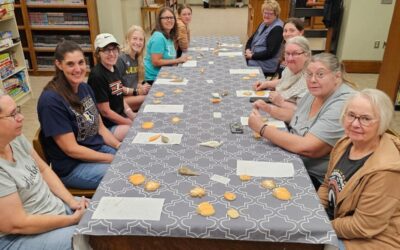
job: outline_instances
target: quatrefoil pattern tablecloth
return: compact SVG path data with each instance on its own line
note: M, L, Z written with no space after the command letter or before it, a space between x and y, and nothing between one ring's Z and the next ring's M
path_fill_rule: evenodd
M207 238L238 240L309 243L337 245L337 237L321 205L301 160L298 156L273 145L265 140L255 140L250 129L245 125L243 134L231 134L229 124L233 122L239 122L241 116L248 116L252 108L249 98L236 97L236 90L250 89L253 82L264 78L260 69L260 75L244 81L243 75L229 75L229 69L247 68L244 56L224 57L216 56L217 43L239 43L238 37L194 37L190 47L206 47L215 49L207 51L192 51L188 53L197 63L197 67L190 68L180 67L163 67L161 72L189 79L187 85L153 85L124 142L91 202L90 207L79 224L76 233L82 235L134 235ZM95 220L91 218L102 196L165 198L160 221ZM236 160L278 162L288 162L293 163L296 175L292 178L275 178L276 183L287 188L292 194L291 201L282 201L273 197L271 191L261 187L260 183L264 178L255 177L243 183L236 174ZM181 144L177 145L165 145L131 144L137 132L174 133L183 134ZM163 113L143 113L144 105L153 104L157 90L166 93L159 104L184 104L184 112L179 114ZM142 186L136 187L129 183L128 176L138 172L144 174L147 179L156 180L162 184L156 192L146 192ZM197 204L204 201L212 203L216 211L215 216L203 217L196 213ZM189 166L202 175L189 177L179 175L176 170L181 166ZM196 186L202 186L208 193L204 198L193 198L188 195L190 189ZM210 140L223 141L222 146L216 149L198 146L199 143ZM210 101L212 92L228 92L220 103L215 104ZM226 214L227 208L234 208L240 212L239 219L229 219ZM210 180L214 174L229 178L230 182L226 185ZM222 195L227 191L235 193L238 198L233 201L226 201ZM150 130L141 129L141 124L145 121L154 121L154 128ZM177 125L171 122L172 116L179 116L181 120ZM214 118L213 112L221 112L222 118ZM245 48L228 48L229 51L243 51ZM184 91L178 94L173 92L178 88Z

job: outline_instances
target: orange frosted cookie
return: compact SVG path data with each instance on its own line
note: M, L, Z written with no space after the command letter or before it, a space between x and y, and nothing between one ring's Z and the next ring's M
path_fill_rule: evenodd
M154 127L154 123L150 121L146 121L148 122L143 122L142 124L142 128L145 129L150 129Z
M134 174L130 176L129 175L129 180L133 185L137 186L143 184L145 180L145 176L144 176L141 174Z
M234 193L230 192L225 192L224 194L224 198L229 201L232 201L236 199L236 195Z
M248 181L251 180L252 177L248 175L241 175L239 176L240 180L244 181Z
M197 213L203 216L210 216L216 213L215 212L213 205L208 202L203 202L199 204L197 209Z
M200 187L196 187L190 190L190 196L192 197L196 197L200 198L206 195L206 193L204 189Z
M265 95L265 91L257 91L256 90L255 95L260 96L264 96Z
M152 142L158 139L159 137L160 139L161 134L155 134L157 135L150 136L148 139L149 142Z
M158 97L163 97L165 94L162 92L159 91L153 94L155 95L153 96Z
M284 187L278 187L273 189L273 196L277 198L277 199L284 200L289 200L291 199L291 195L289 191Z

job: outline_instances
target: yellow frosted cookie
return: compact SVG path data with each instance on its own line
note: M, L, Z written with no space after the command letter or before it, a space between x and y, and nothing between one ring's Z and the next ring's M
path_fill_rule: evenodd
M179 88L175 89L174 92L175 94L179 94L183 92L183 90Z
M239 217L240 216L238 211L236 209L230 208L229 210L228 208L227 214L230 218L235 219Z
M249 76L245 76L241 78L244 80L249 80L251 78Z
M206 195L206 193L204 189L200 187L196 187L190 190L190 196L192 197L196 197L200 198Z
M148 139L149 142L152 142L158 139L159 137L160 139L161 134L155 134L157 135L150 136Z
M244 181L248 181L251 180L252 177L248 175L241 175L239 176L240 180Z
M150 121L146 121L148 122L143 122L142 124L142 128L145 129L150 129L154 127L154 123Z
M291 195L289 191L284 187L276 187L278 188L274 188L272 193L274 194L272 195L278 199L283 200L289 200L291 199Z
M208 202L203 202L199 204L197 209L197 213L203 216L210 216L216 213L215 212L213 205Z
M259 74L255 73L251 73L247 75L250 77L255 77Z
M145 186L146 191L152 192L157 190L160 186L160 183L159 183L155 181L150 181L146 183Z
M256 90L255 95L260 96L264 96L265 95L265 91L257 91Z
M261 186L267 189L274 189L276 186L276 184L274 180L268 179L266 179L261 182Z
M165 94L162 92L159 91L155 93L154 96L157 97L163 97Z
M241 93L245 96L251 96L252 94L253 93L249 91L245 91Z
M171 122L174 124L178 124L181 120L180 117L176 116L175 116L171 118Z
M137 186L143 184L145 180L145 176L144 176L141 174L134 174L130 176L129 175L129 180L133 185Z
M229 201L232 201L236 199L236 195L234 193L230 192L225 192L224 194L224 198Z
M161 100L159 99L154 99L153 102L155 104L160 104L161 102Z

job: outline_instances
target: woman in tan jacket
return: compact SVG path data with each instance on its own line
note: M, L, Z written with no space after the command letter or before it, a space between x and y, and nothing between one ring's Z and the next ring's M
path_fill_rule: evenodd
M189 25L192 19L192 10L190 6L186 4L184 4L179 6L177 10L178 14L177 23L177 34L175 44L175 46L177 50L177 57L180 57L182 54L182 52L186 52L189 46L190 42L190 34Z
M329 166L325 179L318 192L321 201L332 221L333 227L339 238L339 249L400 249L400 187L398 183L400 179L400 139L385 132L389 126L394 112L392 103L387 95L377 89L365 89L350 98L344 108L342 115L342 123L344 127L346 136L337 143L332 151Z

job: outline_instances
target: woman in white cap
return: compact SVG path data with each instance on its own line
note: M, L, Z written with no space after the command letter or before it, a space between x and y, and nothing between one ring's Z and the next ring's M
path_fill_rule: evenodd
M174 38L175 40L177 26L176 21L176 17L173 11L167 7L163 7L160 11L157 17L156 26L149 41L147 45L147 52L144 60L145 72L145 81L152 84L156 78L162 66L170 66L179 64L187 61L187 55L183 55L176 59L176 51L174 43Z
M88 83L92 88L94 92L98 108L105 125L114 135L118 140L122 141L126 135L130 127L135 116L135 114L129 106L124 100L123 95L124 86L121 74L116 66L119 54L119 44L113 35L108 33L103 33L96 36L95 43L96 55L99 63L91 69L88 80Z

